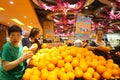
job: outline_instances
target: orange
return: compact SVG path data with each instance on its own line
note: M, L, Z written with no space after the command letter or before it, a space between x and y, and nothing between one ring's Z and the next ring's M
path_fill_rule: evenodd
M113 68L119 69L119 65L117 64L113 64Z
M30 60L29 65L32 66L34 65L34 61L32 60Z
M83 76L83 72L79 67L77 68L76 68L74 73L76 78L79 78Z
M41 73L47 73L48 71L46 67L42 69L41 68Z
M67 73L63 73L61 77L60 76L60 80L69 80L69 75Z
M102 56L98 56L98 60L104 60L106 59Z
M53 73L49 73L47 79L48 80L58 80L57 77L58 76Z
M55 73L59 73L60 69L61 68L55 67L55 69L53 70Z
M25 71L25 73L32 73L32 69L31 68L27 68Z
M108 59L107 61L109 64L109 62L113 63L113 60L112 59Z
M33 68L32 69L32 75L35 75L40 76L41 74L39 70L37 70L39 69L35 67Z
M57 60L61 60L62 58L62 56L58 55L57 58Z
M50 60L51 63L56 64L57 64L57 60L58 62L57 57L52 57Z
M67 56L67 52L65 51L64 50L61 54L62 58L65 58Z
M119 76L120 73L118 69L112 69L112 75L115 76Z
M83 72L87 71L88 65L87 64L82 62L82 64L81 62L79 66L80 68Z
M109 71L105 71L102 75L102 77L106 79L110 79L112 76L112 75Z
M43 69L46 65L44 62L40 61L39 63L38 61L37 67L39 70Z
M92 74L90 72L86 72L83 74L83 78L86 80L91 80L92 78Z
M115 63L108 62L106 65L107 68L113 68L113 64Z
M31 75L31 73L24 73L22 77L23 80L29 80Z
M96 70L96 71L101 74L106 71L106 67L102 65L97 65Z
M106 60L99 60L99 64L102 65L106 65Z
M93 60L91 63L91 67L95 68L98 64L99 64L97 60Z
M64 60L66 62L71 62L73 58L71 55L69 55L65 57Z
M82 56L79 52L76 57L79 59L83 58L82 57Z
M41 80L41 78L40 77L36 75L32 75L31 78L29 75L30 79L31 80Z
M60 70L58 74L57 73L58 78L62 78L61 77L65 72L61 70Z
M31 44L33 45L31 46L38 47L37 43L33 43L35 44Z
M71 63L73 67L75 67L79 66L79 59L77 58L73 58L72 62Z
M71 49L71 54L73 57L77 56L77 50L74 48L75 49Z
M66 63L64 69L65 67L65 72L68 72L73 70L73 68L71 64L70 63Z
M87 69L87 72L91 72L89 73L94 74L95 71L94 68L90 67Z
M23 48L23 52L27 52L29 50L27 46L24 46Z
M45 72L41 74L41 78L42 80L46 80L48 76L48 72Z
M51 71L55 68L55 65L51 63L50 62L47 66L47 68L50 72Z
M64 66L64 60L58 60L57 67L61 68L62 67Z
M98 80L100 79L100 74L96 72L94 72L93 77Z
M75 76L74 72L71 72L71 71L67 73L69 75L69 79L72 80L76 79L75 78Z
M47 43L43 43L41 47L44 48L48 48L48 47Z

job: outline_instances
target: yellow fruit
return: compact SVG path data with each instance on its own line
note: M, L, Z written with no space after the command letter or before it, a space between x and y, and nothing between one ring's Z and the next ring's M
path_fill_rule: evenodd
M23 52L27 52L29 50L27 46L24 46L23 48Z
M43 43L41 47L44 48L48 48L48 44L47 43Z
M66 62L71 62L73 58L71 55L69 55L65 57L64 60Z
M120 73L118 69L112 69L112 75L115 76L119 76Z
M64 58L68 55L66 51L63 51L61 54L62 58Z
M57 60L58 62L57 57L52 57L50 60L50 62L54 64L54 65L57 64Z
M79 68L80 66L80 68L83 72L87 71L88 65L85 63L80 63Z
M69 80L69 75L65 73L64 72L60 78L60 80Z
M74 80L75 76L76 75L72 72L68 72L67 74L69 75L69 79L72 80Z
M79 66L79 59L77 58L73 58L72 62L71 63L73 67L75 67Z
M27 68L25 71L25 73L32 73L32 69L31 68Z
M41 78L40 77L36 75L32 75L31 78L29 75L30 79L31 80L41 80Z
M37 43L33 43L35 44L31 44L33 45L31 46L38 47Z
M102 75L102 77L106 79L110 79L112 76L112 75L109 71L105 71Z
M61 68L62 67L64 66L64 60L58 60L57 67Z
M87 72L91 72L89 73L94 74L94 69L91 67L90 66L87 70Z
M40 61L39 63L38 61L37 67L39 70L43 69L46 65L44 62Z
M48 76L48 72L45 72L41 74L41 78L42 80L46 80Z
M96 72L94 72L93 77L98 80L100 79L100 74Z
M90 72L86 72L83 74L83 78L86 80L91 80L92 78L92 74Z
M47 79L48 80L58 80L57 77L58 76L54 73L49 73Z
M51 71L55 68L55 65L51 63L50 62L47 66L47 68L50 72Z
M66 63L65 66L65 72L68 72L73 70L73 68L71 64L70 63Z
M102 65L97 65L96 70L96 71L101 74L106 71L106 67Z
M31 73L24 73L22 79L25 80L29 80L31 75Z
M76 68L74 73L76 78L79 78L83 76L83 71L82 70L78 68L77 70Z

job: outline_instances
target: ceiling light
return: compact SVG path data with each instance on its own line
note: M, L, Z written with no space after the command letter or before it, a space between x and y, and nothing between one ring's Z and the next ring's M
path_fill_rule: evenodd
M27 16L24 16L24 18L27 18Z
M32 29L33 27L32 26L28 26L28 28Z
M88 7L85 7L85 9L88 9Z
M101 11L103 8L102 6Z
M13 4L14 4L14 1L11 1L8 3Z
M5 9L1 7L0 6L0 11L5 11Z
M24 25L22 22L17 19L14 18L12 19L11 20L21 25Z
M112 1L110 4L113 5Z
M6 24L11 24L9 22Z

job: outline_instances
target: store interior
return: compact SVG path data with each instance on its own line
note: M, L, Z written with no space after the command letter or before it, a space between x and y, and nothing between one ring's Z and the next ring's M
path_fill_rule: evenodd
M117 41L115 41L120 39L120 32L119 34L120 28L120 20L119 13L120 9L118 3L119 5L119 2L110 0L88 0L84 2L84 0L77 0L71 1L73 0L68 0L67 2L72 5L77 5L75 6L79 9L75 8L76 9L71 9L68 7L64 10L68 10L66 12L60 9L65 7L65 5L62 6L64 7L56 8L58 10L52 9L50 8L53 6L58 6L57 1L53 0L44 0L41 2L38 0L38 3L37 2L36 0L27 0L23 1L19 0L6 0L0 2L0 23L8 27L15 24L21 26L23 30L23 35L28 35L32 27L38 27L40 30L40 38L44 39L45 42L49 42L54 41L55 38L61 36L61 38L66 39L70 38L70 40L72 39L71 43L72 42L75 40L76 28L76 16L79 14L83 16L88 17L92 20L91 23L91 34L88 35L92 36L93 35L92 32L95 32L95 29L99 28L99 27L103 29L109 41L115 46L117 45ZM113 35L115 36L111 38L113 39L115 43L114 43L110 41L111 37L108 36ZM113 15L108 13L110 12L114 9L112 8L115 8L114 13ZM44 4L48 5L46 6L39 6ZM78 2L81 5L78 7ZM109 17L111 16L115 16L113 18ZM49 8L51 9L47 9L47 7ZM39 3L41 3L41 4L37 4ZM65 2L64 0L63 3Z
M102 40L105 41L106 39L109 43L109 47L108 45L109 51L108 58L114 60L111 62L115 62L116 65L117 63L117 68L112 68L118 70L118 74L112 74L116 72L111 73L111 76L106 76L107 74L103 75L98 79L89 78L89 80L104 80L105 77L107 80L111 80L120 79L120 27L120 0L0 0L0 51L7 40L8 41L9 41L9 37L7 33L7 30L13 25L17 25L21 27L22 29L22 38L28 37L32 28L37 28L41 31L40 32L38 40L40 43L43 49L40 49L32 59L34 59L31 61L38 61L39 64L39 59L41 60L40 54L44 53L43 57L47 57L43 60L48 60L44 63L48 64L46 63L50 61L50 56L52 54L47 54L53 51L53 54L59 56L57 55L61 55L65 61L65 56L71 53L69 58L69 60L72 55L72 58L83 58L79 56L81 56L86 57L87 53L78 55L75 54L83 53L87 52L85 47L78 46L80 47L80 49L73 47L76 40L77 42L82 41L80 45L85 41L89 42L96 39L96 33L97 29L102 29L104 35ZM86 76L83 76L76 78L76 74L80 74L76 72L74 77L74 78L70 79L66 79L67 80L82 80L87 79ZM34 66L36 66L40 68L38 72L43 69L40 66L41 65L42 67L42 63L39 65L37 63L33 62L30 63L30 68ZM90 69L91 67L95 70L100 74L104 73L105 72L99 73L99 71L94 66L94 61L93 64L91 63ZM100 64L103 66L104 65L106 69L109 65L106 66L105 64L107 64L107 60ZM58 66L61 70L61 67L59 67L57 62L56 61L54 65L54 58L53 61L54 67ZM50 77L51 80L62 80L59 76L56 77L60 79L55 79ZM91 60L93 58L98 59L98 56L97 58L91 54L91 55L88 56L92 56ZM76 71L74 66L72 63L72 59L71 61L71 65L72 65L74 70ZM116 57L117 52L119 52L119 58L118 56ZM67 54L62 54L65 50ZM48 71L52 71L54 69L48 69ZM71 67L68 64L66 68ZM106 59L100 58L104 61ZM23 76L23 80L28 80L26 79L25 79ZM111 61L112 60L108 60L108 62ZM93 53L91 52L87 51L89 52L88 53ZM79 50L81 51L83 52L79 52ZM64 77L63 80L66 80L65 79ZM44 80L48 80L50 79L46 79ZM46 75L45 73L44 78ZM78 66L81 67L83 66ZM27 79L30 80L32 79Z

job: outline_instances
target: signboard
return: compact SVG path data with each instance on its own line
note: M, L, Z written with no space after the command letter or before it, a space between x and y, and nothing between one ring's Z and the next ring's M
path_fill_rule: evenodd
M91 18L78 15L77 17L76 24L76 31L75 36L77 40L78 38L82 40L88 40L89 38L89 36L91 32Z
M45 21L47 22L44 22L44 26L43 29L44 33L42 34L44 34L44 38L47 39L51 39L49 40L53 39L54 34L53 27L53 22L49 21Z

